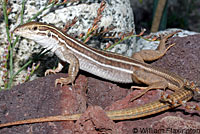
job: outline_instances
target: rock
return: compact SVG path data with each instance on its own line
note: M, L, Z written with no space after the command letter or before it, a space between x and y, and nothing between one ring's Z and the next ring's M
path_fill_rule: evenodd
M104 113L103 109L98 106L93 106L95 107L88 107L87 111L85 112L75 124L75 134L93 134L106 133L119 134L123 134L122 132L116 123L107 117L105 111Z
M0 122L2 123L17 120L27 119L39 117L43 117L55 115L60 115L78 113L86 111L86 100L85 87L87 87L87 78L83 76L79 76L76 81L77 83L75 87L77 90L73 89L73 91L70 86L59 87L55 87L55 78L66 77L66 74L60 74L58 75L50 75L46 77L40 78L33 81L22 84L14 87L10 90L2 91L0 93ZM61 134L65 132L73 132L73 125L74 125L73 121L69 121L65 122L51 122L34 124L30 125L14 126L10 128L4 128L0 130L0 134L27 133L38 133L42 134L46 133L53 134L57 134L55 133Z
M152 131L158 130L162 130L165 133L199 133L200 123L196 121L184 119L180 117L172 116L167 116L163 118L156 122L152 125Z
M151 39L155 36L158 37L160 35L165 35L165 36L173 32L178 31L182 31L178 33L173 36L174 37L185 37L189 35L195 35L199 33L196 32L185 30L174 28L173 29L169 29L162 31L160 31L156 33L151 33L150 35L144 36L144 38L148 36L149 37L153 37L149 39ZM136 53L137 52L141 50L147 49L151 49L155 50L157 47L160 41L148 41L141 38L137 41L137 42L134 49Z

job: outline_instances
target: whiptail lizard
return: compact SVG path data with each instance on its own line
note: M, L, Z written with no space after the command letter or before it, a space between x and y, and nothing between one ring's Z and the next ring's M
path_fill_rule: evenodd
M188 81L179 76L174 74L150 65L143 62L148 61L155 60L163 56L166 52L172 45L167 48L165 47L165 43L167 39L176 33L176 32L169 35L163 38L160 43L157 50L143 50L134 54L132 59L121 55L109 52L94 49L86 45L64 33L56 27L42 23L36 22L31 22L17 27L13 32L15 34L33 40L45 48L52 51L58 56L61 61L68 62L70 65L68 71L68 77L64 78L56 79L55 84L73 84L79 70L81 69L105 79L116 82L125 83L142 83L148 85L147 87L135 87L138 88L144 89L143 93L138 96L140 96L146 92L151 89L163 89L168 88L174 91L174 92L171 96L172 99L178 101L187 101L193 97L193 91L185 89L185 85ZM179 103L172 105L166 102L161 102L159 99L158 101L150 103L140 107L133 108L106 112L111 119L116 120L132 119L141 117L153 114L181 105ZM47 117L37 119L33 119L21 121L5 124L0 124L0 127L19 124L39 122L53 121L70 120L77 120L81 114L76 114L72 115ZM48 69L45 74L60 72L63 66L60 62L55 70Z

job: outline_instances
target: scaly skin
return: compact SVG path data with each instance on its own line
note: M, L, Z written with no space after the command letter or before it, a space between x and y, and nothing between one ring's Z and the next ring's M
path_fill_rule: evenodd
M178 107L180 104L171 105L170 103L163 101L160 100L146 104L145 105L133 108L125 109L120 110L106 111L106 113L109 118L113 120L119 120L134 119L151 115L173 108ZM0 124L0 127L6 127L15 125L26 124L37 123L46 122L57 121L61 121L78 120L82 114L81 112L81 114L63 115L53 116L38 118L25 120L8 123L2 124ZM188 90L183 88L178 91L175 92L170 95L170 99L172 99L175 101L186 101L190 100L193 96L193 92L192 90Z

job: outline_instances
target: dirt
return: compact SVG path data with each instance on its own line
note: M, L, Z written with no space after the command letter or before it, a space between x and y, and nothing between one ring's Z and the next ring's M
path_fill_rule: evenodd
M108 118L103 110L110 110L126 108L138 106L160 98L161 90L156 90L150 91L140 98L131 103L127 102L135 95L141 91L137 90L134 91L130 90L130 85L119 84L110 82L88 74L82 71L81 71L75 83L75 87L69 86L60 87L59 85L55 88L54 83L56 78L65 77L68 75L64 74L58 74L40 78L14 87L12 89L0 92L0 123L10 122L18 120L30 119L31 118L45 117L54 115L80 113L85 112L78 121L52 122L21 125L3 128L0 129L0 134L23 134L27 133L36 134L66 134L93 133L91 134L100 133L114 133L123 134L141 133L145 131L154 132L163 129L170 132L173 132L169 130L182 130L184 125L186 129L200 130L200 112L192 110L186 110L183 106L150 116L138 119L119 121L113 121ZM168 41L168 44L175 43L177 44L169 50L164 57L152 63L154 66L158 66L175 73L200 85L200 52L199 54L200 46L200 35L195 35L182 38L178 37L172 38ZM194 105L197 102L191 101L187 104Z

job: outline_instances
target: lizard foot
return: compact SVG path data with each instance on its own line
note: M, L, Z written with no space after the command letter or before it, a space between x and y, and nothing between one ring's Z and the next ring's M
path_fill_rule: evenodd
M173 100L175 99L171 97L172 96L164 92L162 92L161 95L161 99L159 99L163 102L166 102L172 105L173 106L175 106L179 104L183 105L183 104L187 102L177 100Z
M70 77L66 77L68 78L64 78L56 79L55 83L55 87L59 84L61 84L61 88L63 85L67 85L71 83L72 83L72 87L74 84L73 83L73 79Z
M56 71L52 69L49 69L45 71L45 76L49 75L51 73L56 74L57 72Z

